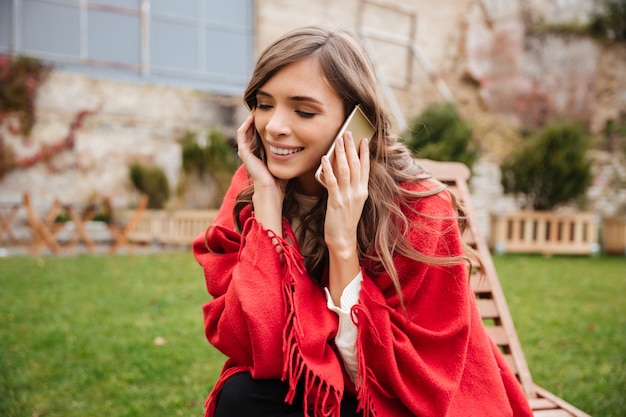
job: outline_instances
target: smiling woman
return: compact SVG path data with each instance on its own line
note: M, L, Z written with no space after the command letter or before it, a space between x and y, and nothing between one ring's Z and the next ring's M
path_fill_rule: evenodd
M390 133L391 120L377 89L377 82L364 49L353 33L314 25L289 32L262 52L243 97L251 113L237 132L238 153L244 164L235 175L214 223L194 241L194 254L203 268L210 300L204 306L205 332L209 342L230 358L207 401L206 417L242 415L295 417L314 416L401 416L412 415L461 417L465 415L530 417L532 413L517 380L484 329L468 284L467 258L472 255L461 239L463 214L456 200L411 157L411 152ZM373 136L356 144L351 132L336 136L347 115L358 105L376 129ZM314 178L321 161L325 187ZM334 163L324 154L334 144Z

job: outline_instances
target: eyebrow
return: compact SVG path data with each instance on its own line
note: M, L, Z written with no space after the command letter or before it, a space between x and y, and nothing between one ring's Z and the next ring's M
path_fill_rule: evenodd
M317 99L313 97L307 96L293 96L289 98L289 99L293 101L300 102L312 102L320 105L324 105L324 103ZM258 90L256 95L258 96L262 96L272 98L272 95L262 90Z

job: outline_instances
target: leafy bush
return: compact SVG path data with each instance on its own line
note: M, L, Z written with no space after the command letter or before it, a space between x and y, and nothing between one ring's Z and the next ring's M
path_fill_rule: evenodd
M501 165L502 177L502 183L505 193L524 197L524 206L539 210L551 210L562 204L570 202L584 194L591 183L591 161L586 157L590 146L590 139L580 126L566 123L553 123L537 133L529 137L523 145L505 159Z
M163 170L157 167L143 165L135 161L129 167L129 173L131 181L137 190L148 195L148 207L154 209L160 209L164 207L170 195L169 183Z
M188 131L181 140L182 146L183 169L187 174L194 172L202 177L207 174L211 175L215 175L221 172L227 172L232 175L239 165L236 152L230 145L226 136L223 132L214 129L208 133L206 140L206 145L202 146L198 143L196 134Z
M626 41L626 0L605 0L602 5L601 10L592 16L590 24L590 29L593 35L607 40L622 42Z
M416 157L425 158L441 161L455 161L462 162L471 168L479 155L478 147L472 140L472 130L468 123L461 117L457 109L453 104L447 103L439 104L435 103L429 106L411 123L409 132L404 135L404 142L413 152Z
M181 138L182 152L182 162L183 170L187 177L192 176L197 177L202 183L208 178L214 181L215 189L215 196L219 200L224 195L230 183L232 176L237 169L240 163L236 151L230 144L225 134L219 130L213 129L207 135L204 143L200 143L197 138L197 134L192 132L188 132ZM181 184L181 190L184 190L188 184ZM219 205L219 201L213 203Z

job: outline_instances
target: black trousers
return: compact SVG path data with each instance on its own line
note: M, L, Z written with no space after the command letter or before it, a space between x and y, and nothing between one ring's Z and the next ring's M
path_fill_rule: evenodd
M288 384L277 379L253 379L248 371L234 375L228 379L217 396L217 402L215 417L306 417L302 405L302 395L296 395L292 405L286 404L284 400L288 390ZM361 417L362 413L356 413L357 401L352 399L344 399L341 404L341 417Z

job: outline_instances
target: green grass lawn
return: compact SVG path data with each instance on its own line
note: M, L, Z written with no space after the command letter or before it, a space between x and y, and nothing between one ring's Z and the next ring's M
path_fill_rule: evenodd
M0 258L0 417L45 416L202 416L203 402L223 365L223 357L204 340L201 305L207 298L201 271L189 253L164 253L145 255L51 257L20 257ZM514 256L496 256L495 261L535 381L595 417L625 416L626 288L626 258L590 258Z
M126 256L92 256L32 258L22 257L0 259L0 412L0 416L202 416L204 400L223 364L223 358L204 340L201 304L207 298L201 271L190 254L169 253L156 255Z
M514 256L494 256L494 260L534 382L551 391L594 417L626 417L626 257L568 257Z

